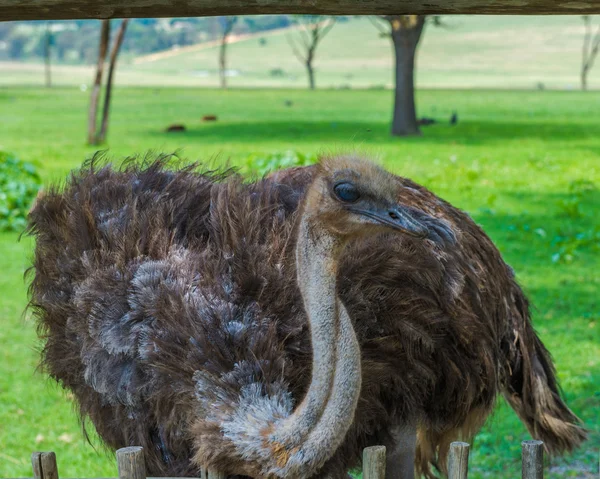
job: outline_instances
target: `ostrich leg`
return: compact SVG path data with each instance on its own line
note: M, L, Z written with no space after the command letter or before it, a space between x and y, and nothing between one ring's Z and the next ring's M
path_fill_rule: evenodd
M407 424L395 427L392 433L393 437L392 443L387 447L386 462L386 479L414 479L415 450L416 448L416 424Z

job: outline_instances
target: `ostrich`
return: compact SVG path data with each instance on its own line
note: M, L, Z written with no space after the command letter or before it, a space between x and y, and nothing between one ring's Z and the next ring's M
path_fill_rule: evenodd
M396 177L399 186L397 202L415 207L446 224L457 238L455 242L424 243L428 251L418 257L429 256L443 262L445 270L437 281L443 283L444 293L451 297L440 302L447 307L456 301L468 304L459 314L457 310L447 311L467 326L485 323L494 328L494 340L486 346L498 348L494 360L481 348L475 353L480 356L488 374L495 375L498 384L480 382L480 400L487 402L500 391L534 438L543 440L548 453L558 454L570 451L583 442L587 435L579 420L562 400L551 356L532 327L528 300L517 283L512 268L504 263L499 252L490 239L472 220L469 215L436 196L430 191L406 178ZM418 429L416 448L417 452L417 470L432 478L430 465L443 470L451 441L459 439L471 440L492 410L488 407L478 408L472 400L462 412L457 408L453 411L448 410L445 419L438 413L438 421L424 421ZM350 278L354 272L368 274L373 270L362 269L373 260L382 262L397 255L396 245L384 242L358 243L354 242L345 256L351 259L342 264L342 278ZM296 209L316 173L315 166L291 168L274 172L269 175L266 182L278 185L285 193L288 208ZM385 301L385 309L393 307L401 310L405 303L398 297ZM427 276L418 282L418 274L410 274L410 278L423 286L436 280ZM399 276L394 278L392 288L407 288L400 283L406 279ZM432 398L444 404L444 398L439 391ZM458 344L465 342L455 337L445 337ZM393 458L388 457L388 468L396 466ZM400 313L397 322L410 320ZM487 342L481 337L476 341L482 346ZM435 270L425 265L424 270L430 273ZM496 365L489 369L489 361L497 361ZM457 376L448 370L449 376L456 380ZM402 270L402 266L394 265L391 269ZM341 291L346 290L342 282Z
M196 475L201 463L233 474L254 476L341 477L359 461L362 447L379 443L388 444L388 477L413 478L413 462L418 472L432 477L431 464L443 470L449 441L475 433L489 413L500 388L531 431L557 452L575 447L586 435L559 396L550 357L530 326L526 300L493 245L464 215L419 186L361 162L339 157L316 167L290 171L249 186L230 174L196 174L188 167L172 173L159 161L146 167L131 165L120 172L91 165L74 175L63 193L53 188L40 199L31 215L30 232L37 237L31 298L45 342L43 361L49 374L75 393L82 417L89 417L107 446L144 445L150 475ZM400 234L372 224L368 209L359 214L346 211L356 194L377 204L396 205L396 211L386 210L387 228L402 228ZM320 259L308 241L306 229L315 220L325 232L318 238L338 245ZM333 331L313 318L333 311L339 328Z

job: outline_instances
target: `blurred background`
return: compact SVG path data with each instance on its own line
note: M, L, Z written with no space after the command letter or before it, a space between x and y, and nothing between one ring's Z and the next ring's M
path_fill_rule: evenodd
M591 431L591 441L568 457L548 459L548 478L597 478L600 441L600 214L600 65L594 65L600 46L600 18L585 16L434 16L346 17L268 15L229 17L31 22L0 22L0 477L31 477L29 454L35 450L55 450L62 477L115 477L115 462L90 432L94 448L84 440L71 397L37 371L39 342L31 316L24 312L27 301L25 273L33 246L28 237L19 238L37 191L61 180L99 149L117 162L127 156L153 152L177 153L180 157L213 165L233 164L250 175L261 175L273 169L315 162L319 153L354 150L373 156L398 175L408 176L469 213L495 241L535 306L534 324L555 360L567 401ZM529 434L502 400L495 414L473 442L470 478L508 478L520 475L520 444Z
M223 35L223 23L235 19L229 37L226 72L228 86L235 88L302 88L307 86L306 70L289 44L301 39L299 24L306 25L306 17L273 16L214 18L130 19L120 53L117 81L119 85L213 87L219 86L219 45ZM576 90L581 88L582 52L585 34L585 20L578 16L445 16L429 23L422 35L418 60L417 85L421 88L467 88ZM41 86L45 85L44 60L48 54L52 65L52 79L55 86L90 86L97 58L101 21L24 22L2 23L0 27L0 58L2 70L0 85ZM355 88L372 89L391 88L393 60L389 39L382 36L369 17L313 17L315 22L337 22L321 41L315 53L317 87L341 89ZM600 87L600 75L591 71L588 82L591 89ZM118 21L113 21L113 37L118 31Z

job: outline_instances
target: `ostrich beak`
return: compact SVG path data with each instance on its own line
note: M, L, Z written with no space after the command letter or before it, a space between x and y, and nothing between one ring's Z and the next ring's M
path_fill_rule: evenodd
M395 205L391 207L383 208L374 205L366 209L352 209L353 212L368 217L375 222L389 227L415 237L424 238L428 237L429 233L429 228L422 222L416 219L424 214L406 206Z

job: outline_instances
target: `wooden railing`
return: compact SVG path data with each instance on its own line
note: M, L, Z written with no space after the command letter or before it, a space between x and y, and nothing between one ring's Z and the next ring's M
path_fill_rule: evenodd
M118 479L146 479L146 471L143 451L142 447L133 446L120 449L116 452L118 471ZM523 441L522 446L522 479L543 479L543 441ZM363 479L385 479L386 467L386 449L383 445L364 448L363 455L362 475ZM448 479L467 479L468 471L469 444L462 442L452 442L448 463ZM32 456L32 462L34 479L59 479L55 452L34 452ZM226 479L226 475L217 471L201 468L200 479Z

